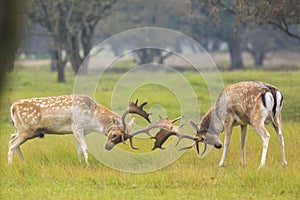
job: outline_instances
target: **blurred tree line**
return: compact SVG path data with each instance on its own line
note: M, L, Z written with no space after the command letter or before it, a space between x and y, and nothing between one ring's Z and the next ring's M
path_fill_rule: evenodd
M295 51L300 51L300 14L300 8L297 0L179 0L171 0L165 1L153 0L149 1L141 0L88 0L84 1L78 0L28 0L26 8L23 13L25 24L25 40L19 44L20 48L14 52L38 56L47 55L51 58L52 68L58 71L58 82L66 82L64 72L66 65L69 61L75 73L77 73L81 64L97 40L101 41L117 33L133 28L149 26L164 27L179 31L190 36L197 41L208 51L218 51L225 43L230 56L230 69L238 69L243 68L242 51L248 51L252 56L256 66L261 66L269 52L284 49ZM153 49L142 49L135 52L136 60L141 64L152 62L162 63L171 53ZM128 41L128 46L145 39L138 35L133 39ZM112 44L111 51L116 54L124 50L119 48L117 44ZM178 50L182 51L184 47L184 41L178 41ZM172 38L165 37L165 41ZM14 69L10 66L10 70Z

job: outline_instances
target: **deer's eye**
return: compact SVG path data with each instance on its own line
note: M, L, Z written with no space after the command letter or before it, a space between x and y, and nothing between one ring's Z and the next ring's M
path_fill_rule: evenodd
M117 134L115 133L114 134L113 132L112 137L114 140L117 136Z

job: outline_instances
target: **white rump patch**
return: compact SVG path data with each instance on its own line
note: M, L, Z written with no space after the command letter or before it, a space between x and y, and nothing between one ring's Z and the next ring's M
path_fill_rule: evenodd
M272 94L270 93L272 92L266 92L265 95L265 101L266 107L268 111L272 111L274 104L274 99Z
M282 92L277 91L276 94L276 99L277 103L276 108L276 115L278 112L279 114L281 110L281 106L283 105L280 105L283 97L281 93Z

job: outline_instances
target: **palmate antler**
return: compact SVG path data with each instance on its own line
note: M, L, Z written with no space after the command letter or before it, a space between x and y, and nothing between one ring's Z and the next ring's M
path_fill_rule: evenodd
M153 137L151 138L156 140L155 141L154 146L152 150L156 149L157 148L164 149L164 147L162 147L162 145L170 136L174 135L178 137L178 140L175 146L177 146L182 139L186 138L194 141L192 144L186 147L181 148L178 150L184 150L189 149L195 146L199 155L199 142L203 142L204 141L204 137L203 136L204 132L200 130L198 126L195 122L191 121L190 122L193 128L195 128L197 132L196 136L185 135L180 133L179 132L178 127L176 131L172 130L161 129L156 133L155 137ZM202 153L200 154L202 155L206 152L207 146L206 142L205 144L204 142L204 149Z
M143 110L143 108L147 103L148 102L144 102L138 106L138 98L135 103L131 101L130 102L128 107L124 112L121 117L122 123L123 129L122 127L124 134L122 136L122 141L125 145L125 140L129 138L130 138L128 133L126 133L127 126L126 123L126 119L125 121L126 116L130 113L134 114L138 114L139 115L145 119L150 123L149 115L151 115L151 113L147 113L147 112ZM135 148L132 145L130 146L133 148ZM133 141L130 141L130 145L132 142Z
M134 104L132 101L130 102L128 107L127 109L122 115L121 119L122 119L123 130L125 133L126 129L126 123L125 119L126 117L129 113L136 114L140 115L141 116L146 119L149 123L151 123L149 117L150 114L151 116L151 113L147 113L147 112L143 110L143 108L147 103L148 102L143 102L142 104L138 106L138 98Z
M190 139L195 141L193 145L179 149L180 150L188 149L192 147L196 144L197 144L197 149L199 149L198 147L198 143L196 143L197 139L197 138L192 136L186 135L179 133L179 128L183 126L184 125L179 126L176 126L174 125L173 129L160 129L156 134L154 137L150 137L155 140L154 146L152 150L156 149L157 148L164 149L166 148L162 147L163 143L171 136L174 135L178 137L178 142L177 140L176 146L178 145L180 141L184 138ZM173 122L175 120L171 121L169 119L169 122Z

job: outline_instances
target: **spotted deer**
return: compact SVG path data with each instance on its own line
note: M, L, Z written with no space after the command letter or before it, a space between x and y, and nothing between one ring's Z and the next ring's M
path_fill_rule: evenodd
M128 108L121 116L98 103L88 96L82 95L75 94L71 95L57 96L39 98L23 99L12 104L11 109L11 117L16 131L10 138L8 156L8 163L12 164L13 154L15 150L19 157L24 160L20 147L27 140L39 137L43 138L45 134L66 134L73 133L75 137L78 156L80 161L83 153L85 161L88 166L88 150L84 136L89 133L94 132L102 133L107 136L107 140L105 144L105 149L110 150L117 144L121 142L125 143L125 140L129 139L132 149L138 149L133 146L132 141L133 136L144 132L148 132L154 128L167 128L171 125L164 121L160 121L140 130L130 133L134 122L134 117L127 123L125 119L129 113L138 114L150 122L149 117L150 114L145 112L142 108L148 103L145 102L138 106L137 101L134 103L130 101Z
M281 129L280 115L283 104L283 95L276 87L262 82L247 81L229 85L223 89L218 98L216 103L202 118L199 125L192 121L190 121L192 126L196 131L196 137L186 136L186 137L195 141L189 146L181 149L188 149L196 145L198 150L198 143L202 141L205 145L208 144L220 149L222 147L222 143L220 139L220 133L225 131L224 148L222 156L220 161L219 166L223 166L224 164L228 148L233 127L236 126L241 126L241 138L240 140L242 152L242 165L245 165L245 143L247 131L247 125L251 125L262 140L263 144L262 156L259 168L265 165L270 135L264 125L271 122L277 134L281 150L282 164L283 166L287 165L284 149L284 141Z

